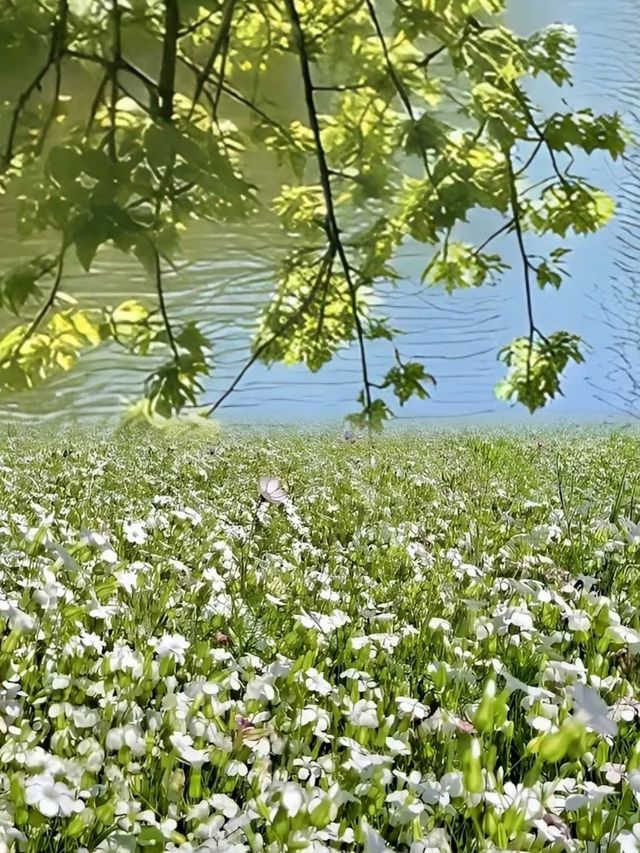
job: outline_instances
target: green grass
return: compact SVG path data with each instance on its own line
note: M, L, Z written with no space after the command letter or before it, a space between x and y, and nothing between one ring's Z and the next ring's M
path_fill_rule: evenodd
M640 440L634 433L570 432L512 435L408 433L349 444L338 435L204 436L197 430L156 436L133 428L117 434L8 435L0 447L1 506L0 523L0 851L149 851L408 850L412 853L555 850L627 853L640 849L640 527L636 531ZM289 494L280 506L260 499L259 478L277 477Z

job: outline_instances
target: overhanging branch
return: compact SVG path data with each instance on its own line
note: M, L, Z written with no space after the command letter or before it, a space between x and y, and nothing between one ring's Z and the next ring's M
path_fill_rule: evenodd
M322 259L317 276L307 295L300 305L280 327L268 338L256 347L250 357L228 387L213 404L206 409L206 414L210 415L217 410L236 388L251 367L274 342L287 333L297 320L301 317L311 304L319 291L323 287L330 277L335 256L335 248L330 246Z
M292 26L295 45L299 59L305 99L309 122L314 139L316 157L326 213L326 228L330 247L336 254L340 262L347 284L360 355L364 399L366 411L370 413L372 406L371 390L372 384L369 378L364 332L358 306L356 285L353 279L350 266L340 234L340 230L337 220L330 177L330 171L324 149L314 97L314 90L304 33L299 15L294 0L285 0Z
M222 12L222 19L213 45L210 53L197 79L191 106L188 118L190 119L202 93L202 91L214 68L215 63L217 59L224 47L225 43L228 39L234 12L237 0L225 0Z

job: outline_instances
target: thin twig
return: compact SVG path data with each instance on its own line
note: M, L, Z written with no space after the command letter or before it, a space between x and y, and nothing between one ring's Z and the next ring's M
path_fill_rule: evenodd
M180 29L178 34L179 38L183 38L193 33L211 19L217 10L213 10L208 13L191 24Z
M510 219L507 223L504 224L487 238L475 249L473 254L476 256L480 254L494 239L511 229L514 225L514 219Z
M121 11L117 0L112 0L111 22L113 31L112 36L112 63L108 73L111 84L109 107L110 127L107 137L107 144L110 158L115 162L117 158L116 133L117 123L117 104L119 95L118 68L122 60L121 37Z
M190 120L201 95L202 91L214 68L215 63L229 33L237 0L225 0L222 11L222 17L219 29L215 40L208 58L197 80L190 110L188 116Z
M527 312L529 329L528 338L529 343L527 356L526 382L529 386L530 379L532 354L534 337L536 333L546 340L539 331L535 323L533 308L531 278L530 274L532 266L528 256L524 239L520 205L517 193L516 179L510 154L506 152L506 156L509 180L510 198L513 217L513 225L516 235L523 266Z
M52 24L52 32L49 52L46 62L19 97L13 111L8 133L2 164L5 170L11 163L14 153L15 139L22 113L34 92L39 89L50 68L56 66L59 74L59 65L64 49L64 36L66 29L68 6L67 0L60 0L57 17Z
M520 176L525 173L532 164L537 156L540 150L544 144L544 140L540 139L537 143L533 151L529 157L521 167L514 173L516 178Z
M169 124L172 120L175 91L175 78L178 34L180 22L178 0L164 0L165 9L164 28L161 65L158 84L158 89L160 97L160 118Z
M520 88L514 83L513 88L516 98L520 104L526 116L529 123L537 135L539 142L545 146L547 150L555 173L562 184L566 187L571 187L566 175L560 170L557 160L555 152L545 135L544 131L538 124L527 102L526 97Z
M444 44L439 47L426 54L425 55L422 60L418 61L416 65L421 68L427 68L430 63L447 49L447 45Z
M212 105L212 116L215 122L218 123L218 115L219 106L225 80L226 67L230 43L228 32L224 41L221 53L221 65ZM221 126L218 124L219 131Z
M109 71L106 71L102 78L92 101L87 122L85 129L85 138L88 138L91 132L100 103L102 101L107 84L110 79Z
M62 279L64 266L64 261L67 247L66 238L63 238L63 244L56 261L56 274L53 284L45 301L29 325L18 345L0 362L0 367L18 356L28 341L36 332L47 314L53 305L59 290ZM50 271L51 267L49 266L42 272Z
M415 115L411 101L404 84L397 72L393 64L383 31L373 5L372 0L365 0L373 26L381 46L389 75L407 114L414 126L416 122ZM423 162L428 176L432 181L431 172L426 149L419 138Z
M43 124L35 151L38 155L44 146L50 129L53 122L59 105L62 82L62 60L64 52L68 10L67 0L61 0L59 10L58 33L55 43L55 55L54 59L55 77L53 96L49 111Z
M316 279L309 292L296 311L292 313L289 317L271 336L256 347L250 357L228 387L212 405L206 410L206 414L210 415L219 408L226 399L236 388L251 367L271 345L290 329L293 325L303 314L311 304L321 286L331 274L335 251L334 247L329 247L323 259Z
M325 205L327 221L326 226L330 245L336 252L341 264L349 292L352 313L359 347L363 384L364 400L367 412L371 412L372 404L371 391L366 352L364 331L362 325L358 306L356 285L352 277L350 265L340 235L334 203L329 170L321 134L314 98L313 84L302 25L294 0L285 0L292 26L295 44L298 53L308 117L315 144L316 157Z
M288 139L291 143L296 144L296 141L288 129L283 125L271 116L246 96L231 86L224 80L221 85L222 92L231 98L244 106ZM179 53L178 60L195 75L198 76L202 73L202 69L189 58ZM213 111L215 104L214 96L208 91L205 84L203 88L202 93L206 95ZM212 72L211 77L215 80L219 82L219 77Z
M120 70L125 71L138 79L144 85L148 92L151 103L151 113L155 110L158 100L158 83L123 56L118 66ZM114 62L96 53L90 53L73 49L67 49L64 54L71 58L98 64L109 70L110 70Z
M162 279L162 272L160 256L156 247L152 240L147 238L153 253L154 258L155 278L155 283L160 311L167 335L168 342L173 354L174 362L178 365L180 360L180 356L173 332L165 301Z

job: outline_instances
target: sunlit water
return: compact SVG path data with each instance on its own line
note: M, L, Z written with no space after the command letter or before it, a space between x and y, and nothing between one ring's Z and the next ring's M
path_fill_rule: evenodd
M378 288L376 304L404 334L397 342L404 358L422 360L439 381L430 400L412 402L397 413L408 419L433 419L437 422L524 418L523 414L496 400L492 389L504 370L495 357L501 346L527 330L522 273L511 237L496 245L513 266L499 286L448 295L419 282L428 258L426 247L407 245L397 263L403 277L399 284ZM233 228L197 227L184 238L185 265L167 280L169 312L176 323L196 316L214 343L214 371L206 382L206 400L214 400L227 387L248 356L249 339L272 285L274 268L287 246L267 214L249 225ZM564 386L565 396L549 406L543 418L565 417L574 420L603 420L619 414L611 393L612 351L617 342L600 306L614 294L612 283L618 224L595 236L571 242L571 278L559 293L535 293L537 325L548 332L564 328L580 333L592 347L586 365L570 368ZM555 20L572 22L580 33L580 50L575 63L575 87L562 93L572 109L589 106L595 110L630 109L633 103L633 22L630 15L633 0L614 0L603 23L602 5L594 0L572 0L561 4L554 0L513 0L509 24L524 34ZM337 419L358 407L354 401L360 386L359 357L354 348L340 352L331 364L315 375L304 367L254 366L217 414L228 422L295 422ZM4 419L44 417L72 419L104 418L120 414L126 404L140 397L143 379L151 371L151 361L128 356L112 346L85 355L76 368L32 392L0 398ZM100 253L90 276L76 267L65 281L65 290L86 304L114 304L130 297L153 297L153 291L136 262L115 253ZM595 156L577 165L595 183L614 193L625 175L624 167ZM29 257L40 244L15 244L11 210L0 212L0 254L3 266L14 258ZM376 342L368 347L373 380L379 381L392 362L392 345ZM562 105L555 87L536 85L532 94L550 111ZM467 228L465 236L479 242L491 232L493 219L483 216Z

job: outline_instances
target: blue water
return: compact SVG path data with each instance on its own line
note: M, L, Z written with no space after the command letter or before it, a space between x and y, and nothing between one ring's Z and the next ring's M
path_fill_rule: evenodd
M439 381L430 401L413 400L402 409L393 406L398 415L406 420L463 421L533 421L527 411L495 400L493 388L505 371L495 356L500 348L514 337L528 332L521 260L512 235L493 243L512 267L498 286L446 295L440 289L425 289L419 279L428 259L428 248L408 245L399 266L407 280L398 288L382 288L381 299L393 324L407 332L399 341L403 357L422 360ZM533 417L537 420L600 421L620 417L620 410L607 396L612 347L616 345L610 329L602 321L601 301L609 298L607 283L611 275L617 236L615 222L597 234L561 241L573 251L568 261L571 276L559 291L551 289L534 293L536 322L545 333L567 328L583 337L587 364L569 366L562 386L564 394ZM551 83L534 82L530 89L534 100L548 112L591 107L596 113L623 109L630 125L635 121L611 81L613 67L624 67L631 80L636 59L625 24L623 3L613 3L603 32L602 5L591 0L531 2L516 0L511 6L509 25L524 35L555 21L572 23L579 33L579 47L573 68L574 86L560 90ZM315 377L302 367L255 367L228 410L228 418L259 417L276 421L319 419L341 416L355 409L353 401L359 378L359 355L354 347ZM624 174L624 163L613 163L602 154L577 159L573 169L614 196ZM392 362L391 346L379 343L367 347L377 380ZM480 241L494 230L496 220L482 216L464 230L470 240ZM542 252L546 245L532 236L527 243ZM549 164L544 162L539 177L548 174ZM211 386L217 390L224 385L218 381ZM547 241L548 249L560 241Z
M527 412L496 400L493 389L505 370L496 357L500 347L528 330L521 262L512 235L493 244L512 266L498 286L446 294L436 288L427 288L419 281L430 256L427 246L406 245L396 263L403 276L399 284L377 288L377 306L404 335L396 342L404 358L422 360L438 382L430 400L412 401L402 409L390 403L398 415L409 421L469 423L477 421L532 422ZM191 263L169 281L169 310L176 321L197 314L215 342L215 370L207 382L206 399L213 400L225 389L247 357L250 334L269 290L275 264L286 244L267 220L253 227L224 231L198 228L185 239L185 253ZM568 265L572 276L560 289L534 293L536 323L546 333L565 328L580 334L589 346L586 365L569 367L563 385L564 395L535 416L534 424L559 418L583 422L608 420L621 416L612 389L616 335L603 320L602 304L612 299L611 280L619 235L616 222L596 235L563 241L572 249ZM623 110L632 125L633 81L640 61L636 57L632 0L614 0L603 22L602 5L592 0L511 0L508 24L523 35L558 20L574 24L580 36L572 89L557 90L552 84L534 83L530 92L547 113L590 106L595 112ZM263 422L282 423L336 420L357 409L355 398L360 387L359 354L355 347L339 352L332 363L315 375L302 366L254 366L215 416L232 423ZM150 364L109 349L89 354L75 370L34 393L2 398L5 417L63 417L71 420L114 416L137 397ZM95 304L153 294L134 263L110 253L98 256L97 272L89 277L76 268L67 284L68 291ZM604 156L596 155L577 161L573 168L613 195L628 176L623 163L611 164ZM393 347L384 341L367 345L373 381L379 381L393 362ZM462 233L464 237L479 243L497 227L491 216L476 217ZM33 247L13 244L8 228L0 226L0 249L4 257L24 257ZM559 241L544 244L530 236L531 248L542 252Z

